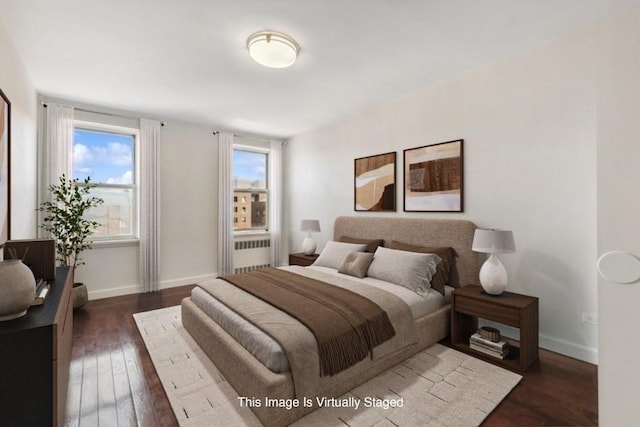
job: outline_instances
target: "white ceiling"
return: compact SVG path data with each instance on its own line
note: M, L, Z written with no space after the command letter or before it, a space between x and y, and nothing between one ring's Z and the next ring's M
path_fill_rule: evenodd
M284 138L298 134L474 68L554 39L604 19L640 6L639 0L59 0L0 0L0 19L40 94L140 113L163 120L172 118L237 132ZM302 48L297 62L289 69L267 69L253 62L246 52L246 39L251 33L266 29L281 31L295 38Z

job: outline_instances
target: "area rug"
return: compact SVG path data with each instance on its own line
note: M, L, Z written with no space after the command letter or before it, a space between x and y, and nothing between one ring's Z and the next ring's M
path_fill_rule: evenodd
M478 426L520 380L521 376L436 343L417 355L361 385L333 402L311 413L294 423L295 427L394 426ZM236 392L181 325L180 306L176 306L133 315L180 426L261 426L260 422L247 406L243 406Z

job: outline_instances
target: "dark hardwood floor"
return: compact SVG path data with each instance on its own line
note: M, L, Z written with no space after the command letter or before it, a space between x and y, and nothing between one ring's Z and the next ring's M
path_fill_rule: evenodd
M133 313L176 305L189 294L192 286L185 286L153 293L118 297L92 301L74 314L74 332L70 380L65 423L69 426L174 426L178 424L132 317ZM524 374L524 378L485 421L482 426L597 426L597 367L593 365L541 349L540 359Z
M91 301L81 309L74 312L74 331L70 377L65 426L176 426L176 420L132 316L135 313L179 304L182 299L190 294L191 286L185 286L147 294L130 295Z
M496 410L487 417L482 426L598 426L597 366L541 349L539 359L523 375L523 379L500 404Z

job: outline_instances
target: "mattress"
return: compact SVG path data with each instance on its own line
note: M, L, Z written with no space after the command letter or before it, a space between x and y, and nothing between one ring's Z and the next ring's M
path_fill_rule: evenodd
M276 373L286 372L290 370L288 359L283 349L277 341L229 308L202 288L196 286L192 291L192 299L195 305L210 317L240 344L270 370ZM423 297L405 288L373 278L367 277L360 279L339 273L334 269L323 267L312 266L307 268L331 275L343 277L381 289L394 294L404 301L409 306L412 316L416 319L436 311L441 307L449 303L453 288L447 288L444 296L434 290L430 290L428 294Z

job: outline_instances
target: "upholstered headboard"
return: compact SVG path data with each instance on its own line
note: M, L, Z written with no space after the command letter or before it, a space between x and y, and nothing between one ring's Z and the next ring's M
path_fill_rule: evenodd
M373 239L384 239L386 245L394 240L415 245L432 247L436 246L453 247L459 255L456 259L456 272L452 278L452 285L459 287L469 284L479 284L480 254L471 250L473 238L476 227L472 222L465 220L453 220L406 218L360 217L353 217L343 216L336 218L334 225L334 240L338 240L343 236Z

